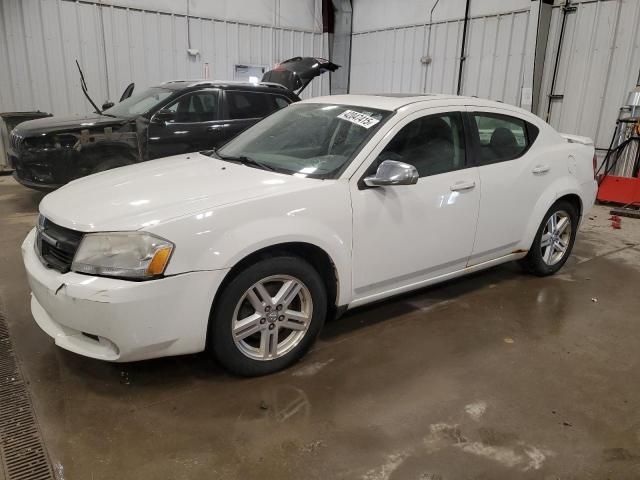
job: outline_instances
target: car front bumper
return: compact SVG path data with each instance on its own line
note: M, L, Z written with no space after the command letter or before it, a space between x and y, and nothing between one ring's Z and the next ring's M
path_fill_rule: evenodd
M205 349L208 321L213 298L227 270L203 271L191 272L155 280L138 282L91 276L70 272L64 274L45 267L40 261L34 249L35 229L29 233L22 246L23 259L32 293L31 310L36 323L62 348L86 356L107 361L124 362L199 352Z

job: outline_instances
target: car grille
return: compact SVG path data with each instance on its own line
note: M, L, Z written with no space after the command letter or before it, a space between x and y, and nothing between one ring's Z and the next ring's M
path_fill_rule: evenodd
M69 271L75 254L83 237L83 233L62 227L41 216L38 221L36 244L36 250L42 262L45 266L59 271L65 273Z
M24 141L24 137L15 133L16 132L12 131L10 137L10 146L14 153L19 153L21 149L21 147Z

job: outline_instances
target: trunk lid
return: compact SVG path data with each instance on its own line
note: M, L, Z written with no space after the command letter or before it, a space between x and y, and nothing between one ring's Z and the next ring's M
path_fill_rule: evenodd
M337 70L340 66L325 59L313 57L294 57L278 64L271 70L265 73L262 78L263 82L277 83L284 86L299 95L309 83L316 77L328 71L333 72Z

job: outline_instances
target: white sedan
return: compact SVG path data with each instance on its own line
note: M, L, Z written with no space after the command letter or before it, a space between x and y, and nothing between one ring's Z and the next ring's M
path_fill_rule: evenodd
M348 95L316 98L291 105L253 126L219 150L170 157L104 172L73 182L42 199L38 224L28 235L22 248L32 294L31 309L37 324L63 348L92 358L121 362L209 350L227 369L242 375L262 375L294 363L309 349L326 319L345 310L516 259L529 271L540 276L556 273L569 257L581 219L593 204L596 192L593 167L594 147L588 138L560 134L532 113L507 105L478 99L439 95L406 96Z

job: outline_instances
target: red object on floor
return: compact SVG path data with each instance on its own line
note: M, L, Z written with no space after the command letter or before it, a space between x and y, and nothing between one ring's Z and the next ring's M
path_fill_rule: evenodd
M640 202L640 178L611 176L605 176L599 186L597 197L598 201L613 202L626 205L636 202Z
M613 215L608 219L611 220L611 224L612 228L617 229L621 229L621 217L617 215Z

